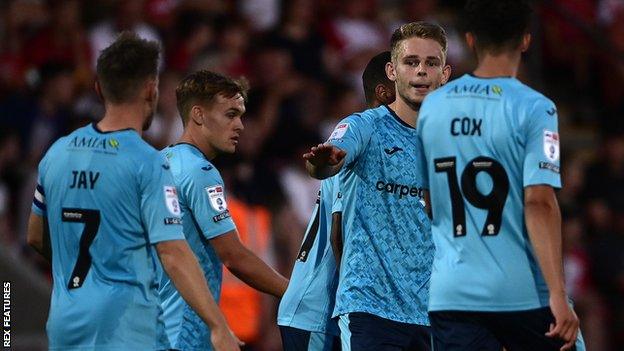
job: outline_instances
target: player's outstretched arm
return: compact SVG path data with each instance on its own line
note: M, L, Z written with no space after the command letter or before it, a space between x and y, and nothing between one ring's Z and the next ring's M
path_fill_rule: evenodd
M553 188L546 185L527 186L524 191L525 219L529 236L540 266L549 289L550 299L550 307L555 318L556 324L552 326L546 336L559 338L567 342L560 350L566 350L574 346L579 328L579 322L574 312L569 305L565 288L563 269L561 225L561 215Z
M49 236L49 232L47 222L45 217L37 215L38 214L31 213L29 218L27 236L27 243L46 259L49 262L51 262L51 250Z
M310 151L304 154L303 157L306 161L306 168L310 176L317 179L325 179L338 173L344 164L344 159L346 155L346 152L330 144L319 144L319 145L311 147Z
M173 240L156 243L156 249L164 269L183 298L198 314L211 330L211 342L216 350L239 350L243 343L236 338L229 328L207 285L206 280L195 256L185 240Z
M342 223L342 212L334 212L332 215L331 236L330 239L334 255L336 262L336 264L339 268L341 260L343 249Z
M223 235L210 239L210 243L223 264L238 278L253 288L276 297L281 298L286 290L289 281L269 266L251 251L243 245L236 230L233 230Z

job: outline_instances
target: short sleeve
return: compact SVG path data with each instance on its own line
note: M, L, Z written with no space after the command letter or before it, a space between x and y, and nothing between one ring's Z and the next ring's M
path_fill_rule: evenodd
M43 189L41 178L41 174L39 174L31 208L33 213L39 216L45 217L47 216L47 212L44 187Z
M153 244L163 241L185 239L182 228L181 211L176 188L170 171L168 162L158 154L156 154L143 164L139 171L139 183L141 194L141 216L144 227L147 231L150 243Z
M523 183L524 187L535 185L549 185L556 188L561 188L560 169L560 137L558 131L558 127L557 112L554 103L546 98L542 98L536 102L527 117L523 131L525 143L525 152L523 166Z
M354 163L366 147L370 139L372 131L365 118L359 115L351 115L341 121L335 128L329 138L328 143L341 149L346 152L345 163L347 167Z
M226 200L224 183L219 172L212 166L195 169L185 176L181 189L184 193L184 197L195 221L203 234L207 239L211 239L236 229L236 227L231 217Z
M342 193L340 188L339 175L336 175L330 179L333 183L332 205L331 210L332 213L342 212Z

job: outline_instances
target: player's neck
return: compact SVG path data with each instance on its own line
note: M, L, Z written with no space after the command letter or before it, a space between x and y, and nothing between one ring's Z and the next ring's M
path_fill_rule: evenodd
M106 104L106 111L104 116L101 121L97 123L98 129L104 132L114 131L131 128L135 130L140 135L142 136L144 120L145 118L143 108L138 104L128 104L116 105Z
M521 53L511 53L507 52L498 55L494 55L487 53L479 57L479 62L477 67L473 73L475 76L484 78L507 77L516 77L517 75L521 59Z
M416 111L410 106L397 94L396 100L392 103L388 105L403 122L404 122L415 129L418 111Z
M191 128L186 127L178 142L179 143L187 143L193 145L199 149L205 156L210 161L214 159L218 155L215 149L207 142L205 138L200 135L196 135ZM191 120L189 123L193 123Z

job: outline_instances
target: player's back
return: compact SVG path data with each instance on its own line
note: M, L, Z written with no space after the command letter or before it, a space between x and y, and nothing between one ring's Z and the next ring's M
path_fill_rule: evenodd
M426 156L433 217L432 231L436 249L430 292L430 310L467 310L500 311L524 310L546 306L548 302L548 292L532 251L524 222L523 198L525 186L543 184L559 187L558 161L559 155L556 111L551 101L513 78L482 79L469 75L465 75L429 95L423 104L418 121L418 131Z
M278 318L278 325L291 327L309 331L338 335L338 328L335 321L331 319L334 306L338 277L334 254L331 245L330 239L333 211L340 211L339 181L338 176L322 180L318 199L311 219L306 231L301 248L294 266L288 287L279 305Z
M88 125L58 140L50 149L40 164L38 191L45 195L46 211L50 230L54 284L49 318L47 327L52 349L160 349L168 347L164 336L160 305L155 284L154 259L150 244L161 240L182 238L180 226L161 227L168 218L178 218L177 199L166 193L174 188L161 185L171 182L163 168L168 167L155 150L145 143L135 131L131 129L107 133L99 132L94 125Z

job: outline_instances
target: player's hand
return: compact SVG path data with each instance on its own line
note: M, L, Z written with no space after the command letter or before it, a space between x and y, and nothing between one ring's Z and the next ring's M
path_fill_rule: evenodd
M237 338L233 333L226 325L222 327L211 330L211 342L213 346L215 351L240 351L240 347L245 344Z
M320 166L325 165L334 166L339 164L343 160L346 155L346 152L332 145L328 144L318 144L317 146L313 146L308 153L303 154L303 158L315 166Z
M569 304L565 295L550 296L550 307L555 319L555 324L551 324L549 330L545 335L549 337L562 339L565 343L560 350L563 351L572 348L575 344L579 328L579 320L575 313Z

